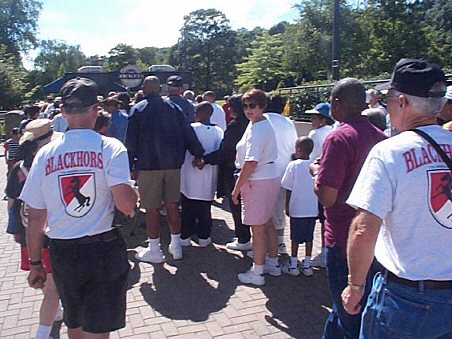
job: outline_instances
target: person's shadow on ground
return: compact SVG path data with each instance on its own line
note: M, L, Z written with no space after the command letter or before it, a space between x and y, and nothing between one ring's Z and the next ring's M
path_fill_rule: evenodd
M305 277L302 273L299 277L294 277L283 274L281 277L273 277L266 275L266 285L261 288L263 292L268 298L266 305L272 316L266 316L266 321L273 326L286 333L291 337L296 338L321 338L322 328L318 326L319 319L326 319L329 313L328 307L331 307L331 298L329 294L324 292L328 290L325 269L314 269L314 275L311 277Z
M230 297L234 294L238 282L236 278L237 270L246 265L241 264L240 258L222 249L210 245L206 248L195 247L185 248L183 261L175 261L167 260L171 265L154 265L154 272L152 278L152 283L142 283L140 290L145 300L154 310L171 319L186 320L197 322L206 321L210 314L225 308Z
M210 314L218 311L226 307L228 300L234 293L238 282L236 276L240 270L246 270L249 264L238 256L214 245L210 245L205 248L200 248L194 241L192 247L183 247L184 259L176 262L168 252L168 245L170 241L168 229L165 218L161 218L162 227L161 232L162 249L166 258L165 264L157 264L143 263L135 258L136 252L147 246L147 239L144 221L144 215L140 215L135 225L129 224L121 229L129 250L128 256L131 263L131 270L129 274L128 285L128 290L139 282L144 271L151 271L141 265L152 265L152 282L141 284L140 289L144 299L154 310L171 319L184 320L190 320L196 322L206 321ZM213 219L212 238L215 244L225 245L233 236L233 231L229 229L224 220Z

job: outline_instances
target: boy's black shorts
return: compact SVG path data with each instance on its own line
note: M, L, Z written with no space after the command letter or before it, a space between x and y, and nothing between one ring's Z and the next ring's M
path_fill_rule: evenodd
M295 218L290 217L290 240L300 244L313 241L314 228L317 217Z

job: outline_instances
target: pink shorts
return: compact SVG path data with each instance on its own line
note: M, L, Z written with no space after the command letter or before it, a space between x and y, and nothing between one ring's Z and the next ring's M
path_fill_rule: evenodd
M241 187L242 207L242 222L246 225L262 225L268 222L273 216L275 212L280 190L280 180L278 176L277 178L257 180L249 180Z

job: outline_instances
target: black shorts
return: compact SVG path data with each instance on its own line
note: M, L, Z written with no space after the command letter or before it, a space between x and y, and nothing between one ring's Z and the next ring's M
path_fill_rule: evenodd
M316 217L298 218L292 218L291 216L290 221L290 240L299 244L313 241L313 237L315 225Z
M49 247L50 257L54 278L64 309L64 322L68 328L76 328L81 327L84 331L92 333L107 333L125 327L126 295L129 266L127 255L126 244L119 234L114 240L102 241L79 245L67 243L63 240L51 240ZM118 232L114 230L109 232Z

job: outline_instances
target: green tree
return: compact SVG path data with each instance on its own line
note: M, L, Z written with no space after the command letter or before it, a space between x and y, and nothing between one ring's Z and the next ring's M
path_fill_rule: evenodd
M295 6L300 12L300 19L298 23L287 28L285 35L285 63L289 69L297 74L303 79L325 79L330 77L331 71L332 20L332 0L303 0L301 3Z
M452 66L452 2L448 0L435 0L425 12L425 20L428 27L428 34L431 48L430 49L430 53L432 57L436 54L438 60L435 60L445 65Z
M40 44L40 49L39 53L35 59L34 64L37 70L39 70L42 74L41 80L43 85L56 79L66 72L75 72L81 66L85 64L86 58L83 52L81 52L79 45L69 45L62 41L54 40L43 40Z
M254 86L260 87L267 92L275 89L280 81L292 75L291 73L287 71L282 62L284 54L283 41L283 34L270 35L266 33L259 37L252 44L249 55L243 63L236 65L238 72L238 76L236 80L236 84L241 91L245 91Z
M129 64L136 64L139 58L139 54L136 49L129 45L122 43L120 43L109 51L109 57L107 58L107 62L104 66L105 70L115 71L119 71L123 67Z
M214 9L201 9L191 13L184 17L184 24L181 30L181 36L176 46L172 47L170 61L175 66L182 68L189 68L192 72L192 87L197 91L203 91L208 89L212 89L221 94L232 91L233 81L235 74L234 64L236 63L237 57L234 48L236 36L230 28L229 21L222 12Z
M19 58L19 51L26 51L30 48L36 46L36 37L37 25L39 13L42 7L42 2L35 0L0 0L0 44L6 46L6 51Z
M137 49L138 56L142 63L148 67L152 65L159 64L168 64L169 60L170 48L145 47Z
M24 82L27 74L25 70L22 66L17 65L17 58L11 53L7 52L7 46L0 44L0 109L4 110L4 109L8 110L13 108L13 107L22 103L24 92L26 85Z
M392 69L398 60L403 57L429 57L430 43L428 39L428 29L424 23L425 7L423 1L419 0L369 0L357 19L358 25L365 34L369 42L369 49L362 51L361 68L365 68L368 75L376 75Z

